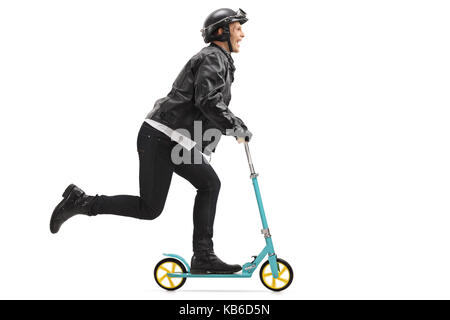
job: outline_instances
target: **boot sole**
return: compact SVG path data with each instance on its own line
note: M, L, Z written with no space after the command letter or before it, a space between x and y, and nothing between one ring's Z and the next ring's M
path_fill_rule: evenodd
M64 205L66 202L70 194L74 188L75 186L74 184L70 184L65 190L62 195L63 199L55 208L52 214L50 222L50 229L51 233L55 234L56 233L59 231L59 227L58 229L55 229L54 224L54 219L55 219L58 212Z
M192 274L233 274L243 269L241 269L237 271L217 271L205 270L191 269L190 272Z

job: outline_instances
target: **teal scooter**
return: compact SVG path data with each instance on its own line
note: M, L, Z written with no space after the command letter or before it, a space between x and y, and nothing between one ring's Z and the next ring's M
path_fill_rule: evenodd
M268 259L262 264L259 274L263 285L269 289L275 291L280 291L289 287L293 280L293 271L288 262L276 256L271 236L265 214L258 184L257 178L258 174L255 172L249 149L248 143L244 142L245 149L250 170L250 177L252 181L257 201L263 228L261 231L264 236L266 245L262 250L258 256L253 256L253 261L243 264L241 272L230 274L194 274L190 273L190 267L187 261L182 257L176 254L163 254L168 257L160 261L156 266L154 272L154 276L156 281L159 286L167 290L176 290L183 286L188 278L250 278L261 262L262 262L267 255Z

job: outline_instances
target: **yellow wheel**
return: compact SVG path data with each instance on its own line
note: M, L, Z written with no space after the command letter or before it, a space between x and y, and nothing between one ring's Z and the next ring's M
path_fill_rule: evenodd
M280 291L285 289L291 285L293 278L293 271L290 265L285 260L277 258L278 270L279 270L278 274L278 278L273 278L269 262L270 261L266 261L262 266L260 270L260 278L264 286L271 290L276 291Z
M171 277L167 275L170 273L187 273L186 269L183 263L176 259L172 258L167 258L160 261L156 266L154 272L154 276L156 281L159 286L167 290L175 290L183 286L186 281L186 278L180 277Z

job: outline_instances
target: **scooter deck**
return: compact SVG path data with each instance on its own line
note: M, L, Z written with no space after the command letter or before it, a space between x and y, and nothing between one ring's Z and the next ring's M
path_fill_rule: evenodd
M201 274L181 273L168 273L167 276L175 278L247 278L251 277L252 274L248 273L243 273L223 274L213 274L215 273Z

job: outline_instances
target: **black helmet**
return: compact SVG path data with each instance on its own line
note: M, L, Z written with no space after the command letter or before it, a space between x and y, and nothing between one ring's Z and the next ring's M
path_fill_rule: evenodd
M246 13L242 9L238 9L238 11L226 8L216 10L208 15L201 30L204 41L208 43L215 40L222 41L227 41L231 53L232 49L230 41L230 35L229 24L237 21L243 24L249 20L246 17ZM223 28L224 32L220 35L217 35L216 32L219 28Z

